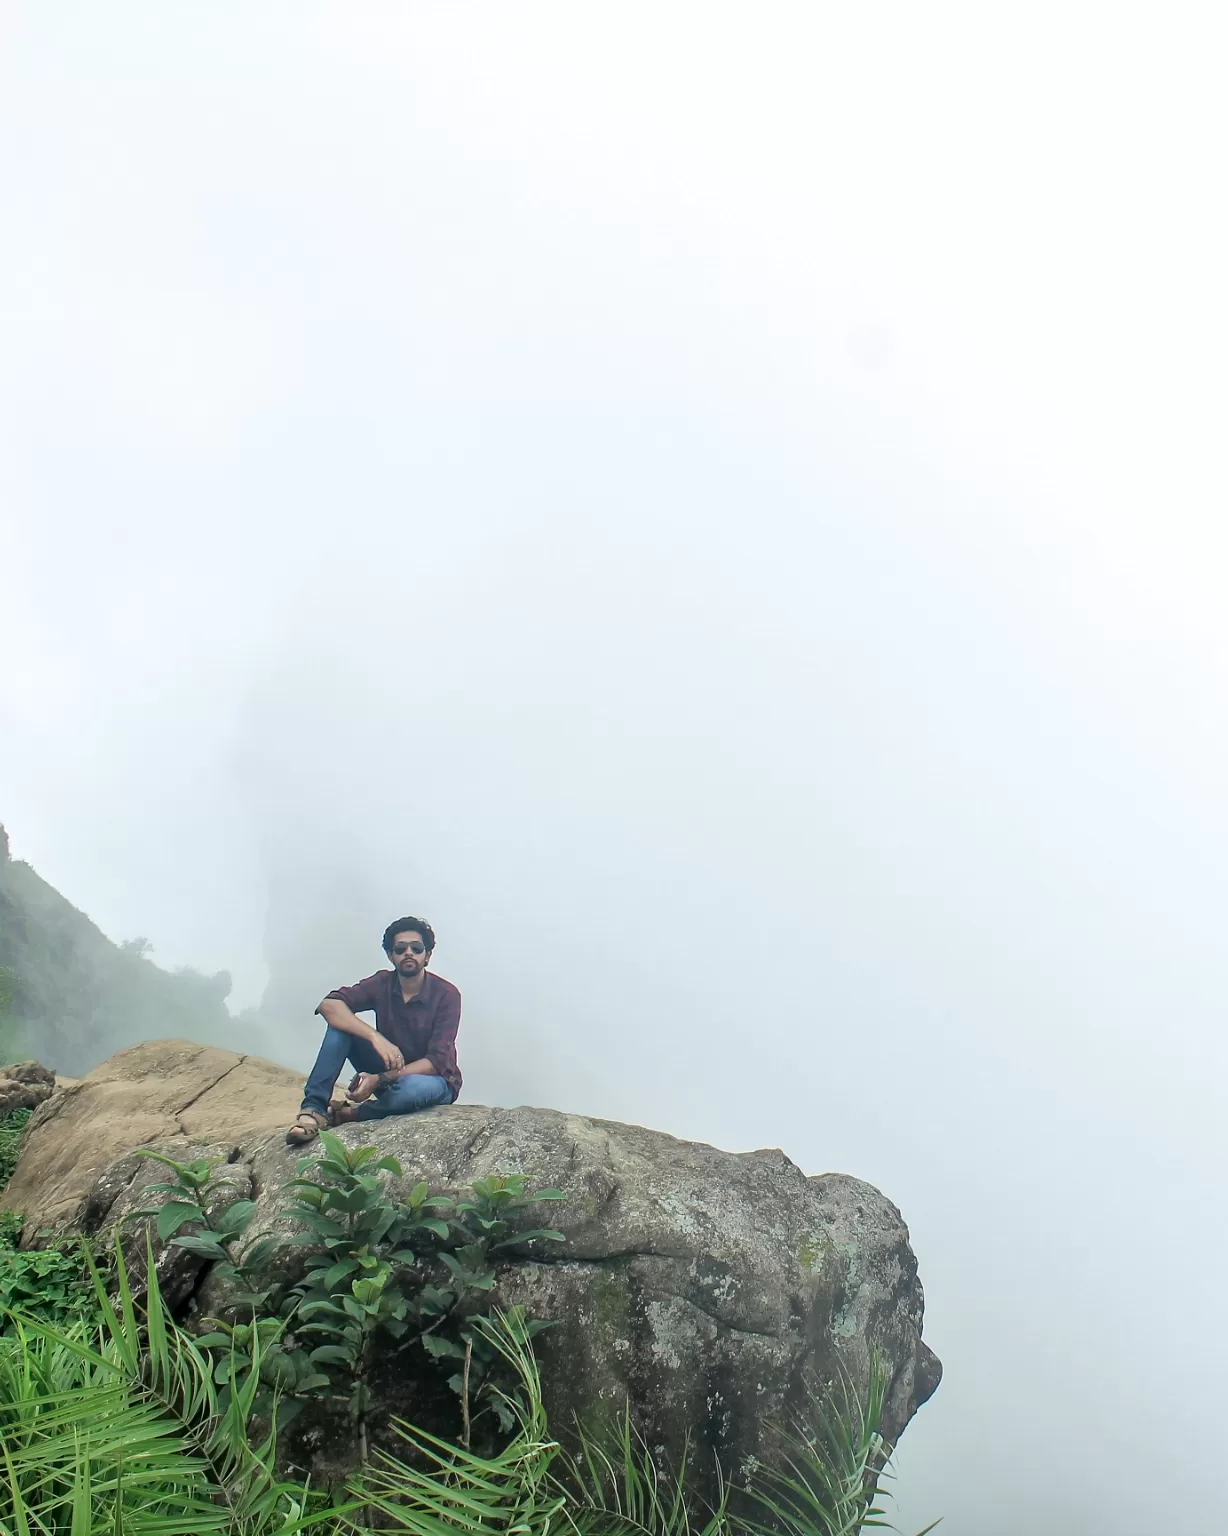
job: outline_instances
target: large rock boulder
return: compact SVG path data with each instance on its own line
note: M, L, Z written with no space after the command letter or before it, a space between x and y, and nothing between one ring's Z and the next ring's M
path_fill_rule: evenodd
M0 1066L0 1119L19 1109L33 1109L50 1097L56 1085L56 1074L35 1061L27 1061L7 1066Z
M460 1104L342 1130L349 1144L374 1144L401 1162L404 1189L424 1178L436 1190L459 1190L492 1173L524 1172L533 1187L557 1187L568 1197L548 1208L548 1220L565 1234L564 1244L526 1244L500 1255L497 1299L557 1323L536 1340L553 1426L610 1415L627 1402L648 1442L676 1454L689 1435L699 1467L712 1451L729 1473L762 1451L767 1425L809 1410L814 1389L842 1378L864 1385L875 1353L891 1374L883 1432L893 1442L938 1383L941 1366L921 1338L923 1297L906 1228L898 1210L872 1186L838 1173L809 1178L779 1150L732 1154L639 1127L535 1108L500 1109ZM284 1190L298 1156L280 1133L297 1103L298 1080L265 1063L170 1041L122 1052L42 1109L33 1120L6 1202L37 1219L97 1232L143 1203L142 1186L157 1177L150 1164L131 1155L138 1144L156 1145L184 1159L208 1148L227 1160L225 1199L251 1196L258 1206L243 1243L291 1236ZM413 1381L393 1349L376 1375L385 1408L420 1417ZM224 1289L194 1260L174 1271L172 1292L212 1310L224 1300Z
M88 1229L100 1203L108 1209L111 1202L100 1188L120 1163L134 1175L145 1165L130 1156L138 1146L224 1146L228 1152L293 1119L302 1097L302 1077L263 1059L178 1040L147 1042L122 1050L42 1103L28 1126L19 1164L4 1194L0 1208L21 1213L43 1230Z

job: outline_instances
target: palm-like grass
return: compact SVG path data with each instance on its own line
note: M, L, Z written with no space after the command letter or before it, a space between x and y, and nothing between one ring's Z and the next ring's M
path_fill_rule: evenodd
M138 1315L122 1254L117 1248L114 1303L95 1272L100 1324L92 1334L82 1326L63 1332L33 1320L12 1317L13 1331L0 1339L0 1532L5 1536L179 1536L268 1536L336 1523L344 1510L306 1512L303 1488L276 1478L271 1437L252 1446L247 1432L258 1375L221 1410L210 1358L166 1316L150 1256L143 1317Z
M662 1466L632 1423L629 1408L604 1432L581 1426L577 1430L577 1450L562 1457L562 1481L571 1494L567 1520L578 1536L726 1536L730 1529L726 1490L722 1481L719 1503L698 1522L687 1485L687 1451L676 1469Z
M398 1420L392 1428L413 1454L412 1463L378 1450L371 1464L348 1485L356 1503L364 1509L365 1522L350 1529L384 1533L410 1533L414 1536L547 1536L561 1520L567 1497L549 1474L560 1447L549 1436L538 1368L522 1317L497 1313L493 1319L474 1317L472 1324L511 1366L520 1387L502 1397L517 1426L506 1448L495 1457L482 1457Z
M875 1498L887 1451L879 1430L886 1388L885 1373L875 1364L864 1402L848 1389L823 1405L816 1433L797 1428L782 1444L778 1463L760 1467L746 1492L754 1514L730 1513L723 1492L717 1507L697 1518L684 1467L663 1469L625 1415L611 1434L579 1433L576 1453L567 1456L550 1436L536 1360L523 1318L515 1314L473 1319L473 1325L511 1367L519 1386L502 1397L516 1429L503 1452L487 1458L404 1423L393 1424L409 1459L381 1452L350 1482L348 1502L309 1509L305 1486L277 1478L273 1432L254 1444L248 1440L259 1381L259 1340L254 1340L251 1367L224 1400L214 1382L216 1361L165 1314L150 1253L143 1308L138 1310L121 1251L115 1251L114 1300L95 1270L98 1326L64 1329L8 1313L9 1331L0 1336L0 1536L292 1536L312 1528L338 1536L551 1536L556 1527L566 1536L846 1536L887 1524Z
M846 1380L817 1404L816 1430L798 1423L780 1439L778 1462L758 1466L747 1490L752 1507L759 1513L742 1522L751 1536L855 1536L865 1528L894 1529L877 1503L879 1484L891 1452L880 1431L888 1383L887 1373L878 1359L872 1359L866 1398L858 1397ZM917 1536L926 1536L938 1522L934 1522Z

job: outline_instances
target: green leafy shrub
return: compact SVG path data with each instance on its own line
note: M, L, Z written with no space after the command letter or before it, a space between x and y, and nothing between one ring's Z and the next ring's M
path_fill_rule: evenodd
M94 1296L83 1247L65 1250L51 1249L21 1252L11 1248L0 1248L0 1309L8 1309L62 1327L78 1320L89 1320L94 1314Z
M180 1163L168 1156L148 1148L140 1148L136 1156L164 1165L171 1172L170 1180L148 1186L145 1193L167 1196L161 1204L131 1213L129 1220L147 1216L154 1219L159 1238L207 1260L227 1264L231 1262L230 1246L243 1234L255 1211L254 1201L241 1199L228 1204L219 1211L217 1207L225 1190L235 1188L234 1182L217 1176L215 1169L230 1166L221 1158ZM191 1233L182 1233L185 1227L195 1228Z
M461 1401L461 1445L469 1445L473 1402L483 1397L509 1434L515 1426L505 1391L487 1391L491 1373L501 1357L484 1330L473 1325L489 1311L489 1294L496 1283L491 1255L515 1242L564 1241L562 1233L544 1228L520 1229L519 1216L536 1203L564 1198L558 1190L528 1191L524 1175L491 1176L459 1199L429 1195L426 1181L419 1182L403 1202L389 1197L378 1175L403 1173L394 1157L378 1157L376 1147L351 1148L328 1132L320 1134L324 1157L300 1159L297 1178L288 1187L295 1193L292 1213L308 1230L294 1240L322 1251L297 1292L301 1298L293 1314L293 1330L320 1338L309 1357L311 1365L344 1378L349 1412L365 1455L365 1416L372 1402L367 1377L375 1336L382 1331L395 1339L417 1337L428 1360L447 1362L452 1368L448 1383ZM528 1336L545 1325L536 1320L521 1319Z
M18 1158L20 1138L32 1112L27 1109L13 1110L6 1116L0 1119L0 1192L7 1185L15 1169Z
M389 1195L381 1176L403 1172L396 1160L372 1147L351 1147L327 1131L321 1135L321 1154L301 1158L290 1184L290 1213L304 1229L290 1241L313 1251L307 1273L295 1287L260 1283L261 1273L275 1246L269 1238L256 1243L238 1261L233 1250L254 1214L253 1202L241 1199L218 1209L226 1182L221 1159L181 1162L146 1148L138 1154L166 1166L169 1178L148 1188L163 1201L132 1214L154 1220L160 1239L214 1263L218 1277L239 1282L223 1318L209 1318L198 1343L215 1356L214 1377L225 1407L228 1393L258 1376L257 1408L284 1426L323 1388L329 1401L346 1408L362 1461L368 1454L367 1416L374 1401L368 1377L379 1336L421 1342L424 1368L443 1363L449 1385L461 1401L461 1443L468 1446L475 1403L494 1412L505 1435L515 1428L507 1391L491 1389L502 1355L473 1320L486 1315L496 1275L490 1257L510 1244L564 1240L556 1230L525 1225L524 1216L537 1203L564 1198L559 1190L529 1191L523 1174L489 1177L458 1198L431 1194L422 1181L402 1201ZM529 1338L546 1324L522 1317L520 1323Z
M18 1249L24 1219L15 1213L0 1214L0 1332L7 1330L6 1312L17 1311L61 1327L94 1316L94 1294L84 1242L77 1240L60 1247L23 1252ZM19 1138L31 1112L19 1109L0 1121L0 1191L8 1182L16 1163Z

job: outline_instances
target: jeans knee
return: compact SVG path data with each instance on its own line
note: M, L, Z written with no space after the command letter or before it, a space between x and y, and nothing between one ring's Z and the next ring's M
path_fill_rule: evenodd
M390 1113L408 1113L445 1102L451 1097L445 1081L433 1076L415 1074L394 1080L378 1095Z

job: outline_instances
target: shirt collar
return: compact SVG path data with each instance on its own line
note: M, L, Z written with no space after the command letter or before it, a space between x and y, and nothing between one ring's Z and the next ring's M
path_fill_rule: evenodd
M417 994L407 1002L401 998L398 973L394 968L390 973L390 987L394 1000L400 1000L403 1006L408 1007L420 1002L425 1003L433 990L436 978L429 970L425 973L424 984Z

